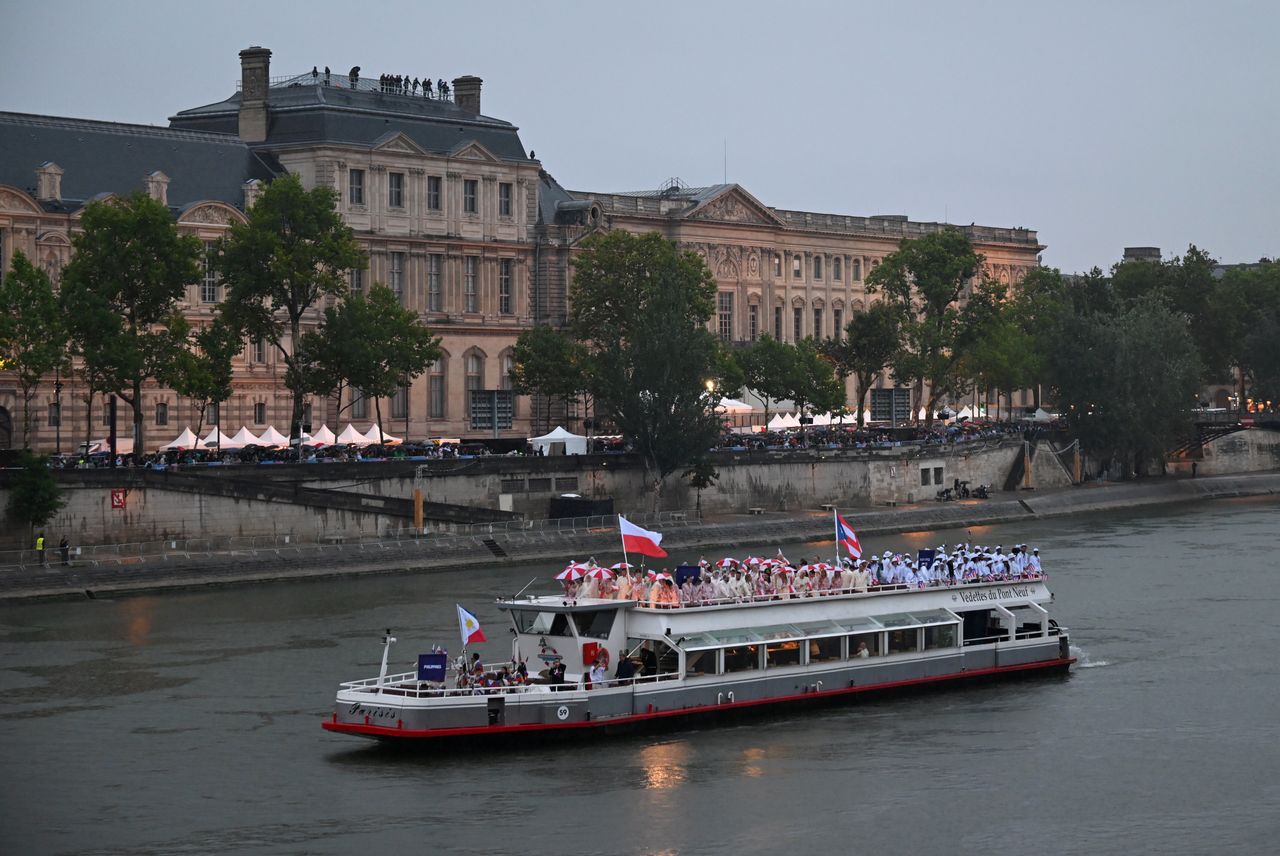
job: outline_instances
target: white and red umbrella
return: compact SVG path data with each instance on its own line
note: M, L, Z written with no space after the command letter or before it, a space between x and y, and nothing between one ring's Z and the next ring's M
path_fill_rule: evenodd
M629 571L635 566L627 562L620 562L612 565L611 568L615 571Z
M716 562L716 567L723 568L735 566L740 563L736 558L726 557Z
M571 564L566 569L555 576L555 579L561 581L575 581L584 577L586 572L585 566L577 564Z
M586 572L587 577L599 580L608 579L613 579L615 575L611 570L598 565Z

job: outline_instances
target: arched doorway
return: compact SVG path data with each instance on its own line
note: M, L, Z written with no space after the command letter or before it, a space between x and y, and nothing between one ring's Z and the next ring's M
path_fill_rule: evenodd
M13 425L11 416L8 410L4 407L0 407L0 450L7 450L12 448L13 436Z

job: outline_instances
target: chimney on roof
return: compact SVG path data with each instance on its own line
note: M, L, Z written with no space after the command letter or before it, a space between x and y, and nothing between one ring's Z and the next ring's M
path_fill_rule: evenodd
M45 161L35 170L37 178L37 186L36 198L42 201L61 201L62 197L60 183L64 171L55 163L51 161Z
M258 143L266 141L268 125L268 111L269 71L271 50L255 46L239 52L242 67L241 98L238 133L241 140L247 143Z
M157 170L144 177L144 184L147 194L153 199L166 206L168 205L167 196L167 190L170 180L168 176L161 171Z
M455 104L462 109L473 114L481 114L481 95L482 79L471 74L453 79L452 84Z
M247 212L251 209L261 195L264 189L263 183L258 179L250 179L242 184L244 198L243 209Z
M1161 250L1157 247L1124 247L1123 261L1127 262L1132 261L1143 261L1160 263L1161 259Z

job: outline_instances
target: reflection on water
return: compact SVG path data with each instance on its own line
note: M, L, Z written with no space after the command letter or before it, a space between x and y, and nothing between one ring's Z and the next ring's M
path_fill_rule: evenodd
M742 754L744 765L742 769L742 773L745 777L756 778L763 776L763 768L757 762L762 761L765 756L765 752L763 748L757 747L749 747L744 749Z
M686 782L688 745L685 740L651 745L643 749L640 754L646 789L663 791L675 789Z
M137 597L125 601L125 613L127 617L127 632L126 637L129 643L136 647L142 647L149 644L156 601L155 597Z

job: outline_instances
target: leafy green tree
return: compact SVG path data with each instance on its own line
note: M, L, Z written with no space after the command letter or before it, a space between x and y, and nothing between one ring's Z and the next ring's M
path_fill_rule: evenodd
M198 416L196 433L201 435L209 406L230 399L232 391L232 361L243 345L237 332L220 313L212 323L192 332L185 318L173 328L174 334L186 338L190 345L179 353L163 379L179 394L190 399Z
M961 368L965 350L978 340L972 335L974 316L964 316L961 302L982 270L983 257L975 252L967 236L957 229L948 228L916 239L906 239L867 278L867 292L884 292L886 301L898 308L902 318L902 346L896 354L893 365L895 377L914 386L913 418L923 404L926 408L926 424L931 424L937 403L947 397L955 397L967 390L967 381Z
M18 472L10 480L10 496L6 511L10 518L19 523L32 527L44 526L66 503L57 482L47 463L47 457L37 457L27 452L23 452L20 459Z
M834 362L840 374L853 375L858 392L856 404L858 428L863 427L865 419L865 402L875 378L891 364L900 344L900 311L891 304L879 301L864 312L855 313L847 325L842 338L823 342L824 351Z
M657 509L666 476L690 463L715 443L721 426L705 381L716 376L718 343L706 326L714 309L715 284L702 259L654 233L637 236L618 231L588 236L576 261L570 299L572 328L577 338L586 344L591 358L590 386L599 409L619 428L641 458Z
M1134 300L1120 312L1066 316L1055 331L1047 369L1061 411L1078 436L1084 450L1105 460L1120 460L1126 472L1142 472L1146 463L1163 460L1168 450L1190 432L1190 404L1198 388L1202 370L1198 352L1182 318L1154 294Z
M539 325L520 334L513 350L513 365L510 376L514 393L523 395L540 396L544 404L544 416L540 423L544 430L550 430L552 407L556 399L565 402L580 395L588 389L588 350L568 335L545 325Z
M186 344L172 329L179 327L177 303L187 286L199 280L202 245L198 239L178 233L167 207L140 192L121 199L89 202L80 218L83 231L73 237L74 254L65 271L61 291L74 352L84 360L89 388L116 394L132 408L134 455L139 457L145 448L142 389L147 380L160 378L168 371Z
M382 432L381 399L390 397L440 357L440 341L421 321L416 312L401 306L396 294L384 285L375 284L366 295L353 293L336 306L325 308L323 323L316 330L305 333L295 356L303 364L307 365L307 391L322 395L330 395L344 384L373 399L380 436Z
M1280 338L1272 335L1280 318L1280 262L1264 260L1256 266L1229 268L1215 289L1213 304L1230 363L1238 368L1238 399L1242 408L1247 399L1277 401L1280 397L1280 348L1276 344Z
M31 403L43 378L56 369L67 369L67 332L52 283L44 271L34 266L21 251L14 251L10 271L0 282L0 368L15 372L23 407L22 426L23 446L28 448L32 421Z
M691 467L684 472L684 477L688 478L690 486L696 490L696 511L700 517L701 511L701 491L714 485L720 475L709 458L704 455L696 459Z
M337 194L330 188L321 186L307 191L296 176L286 175L271 182L248 213L248 223L234 223L227 238L220 245L218 267L227 285L226 306L229 320L248 338L264 340L277 350L286 365L285 384L292 394L290 438L299 438L306 390L316 385L307 377L308 366L295 355L301 341L304 316L324 296L343 296L346 292L346 272L363 265L364 255L336 209Z
M789 384L794 373L795 349L765 333L759 339L744 347L737 353L737 361L743 374L743 385L754 392L764 405L764 422L768 423L771 403L789 398Z
M844 389L836 374L834 360L823 354L818 342L811 337L806 337L794 345L794 355L787 381L787 397L793 401L799 413L803 415L807 408L810 413L825 413L843 407L845 400Z

